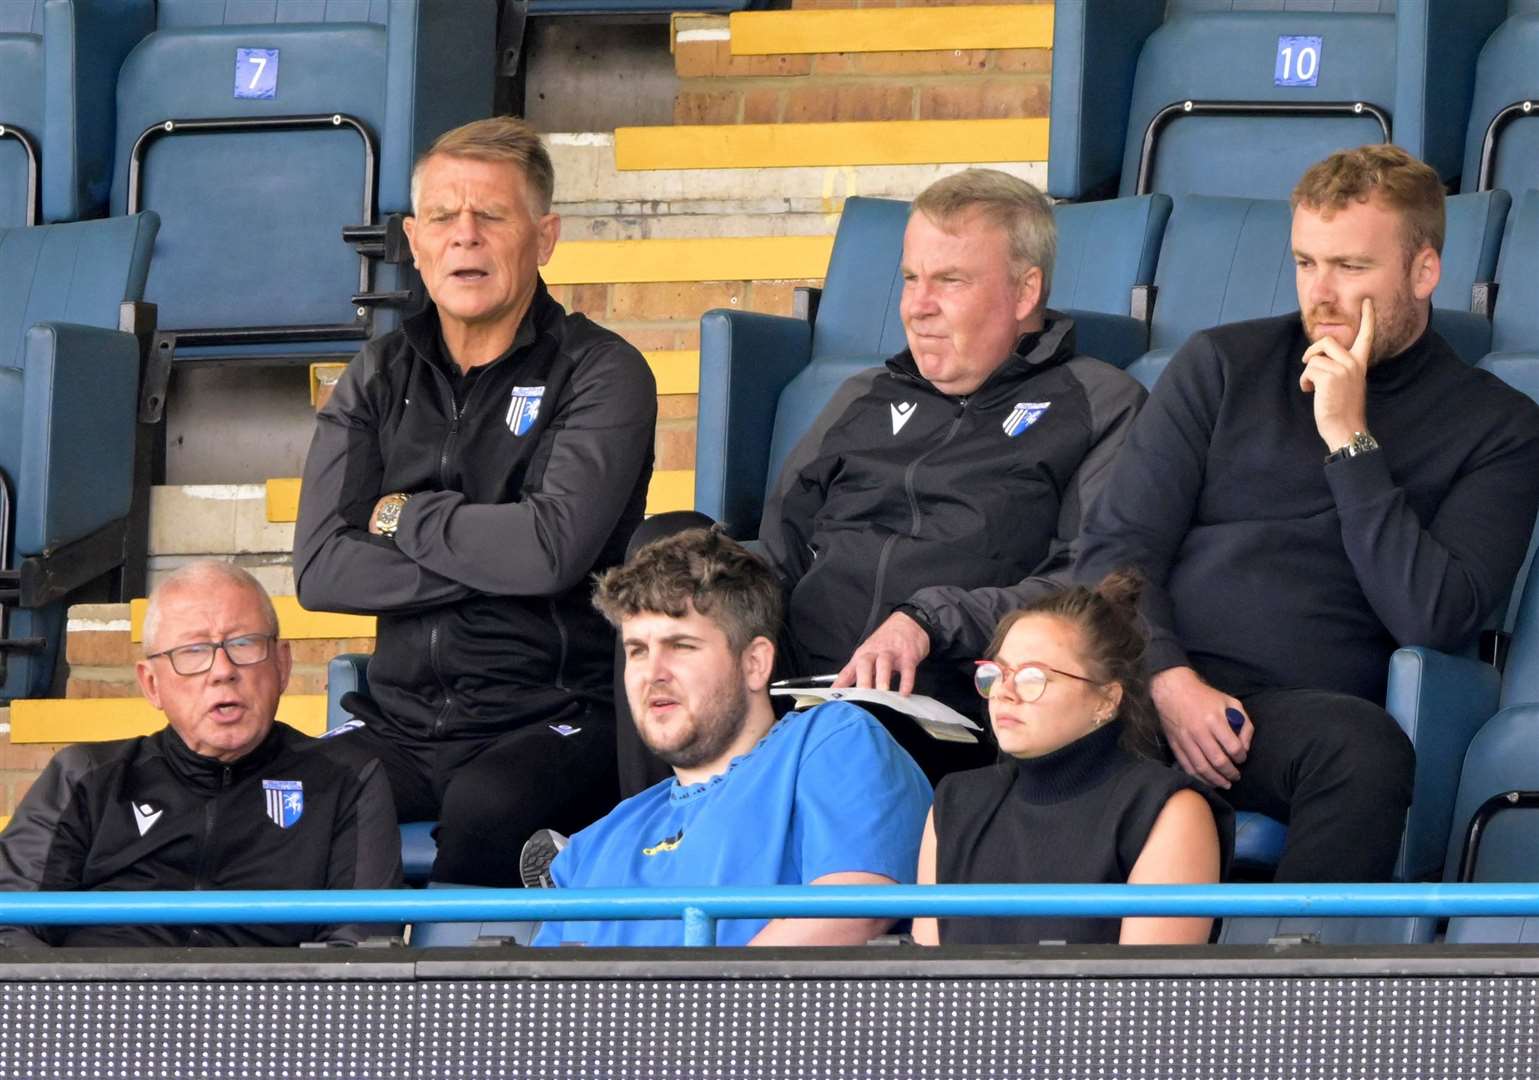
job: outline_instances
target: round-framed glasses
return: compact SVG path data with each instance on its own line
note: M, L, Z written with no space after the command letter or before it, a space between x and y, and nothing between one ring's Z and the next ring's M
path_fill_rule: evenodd
M1012 666L997 660L975 660L974 687L983 698L990 697L993 689L1005 679L1017 697L1024 702L1033 702L1039 699L1045 691L1050 675L1062 676L1095 685L1100 685L1097 681L1085 676L1061 670L1037 661L1029 661L1017 666Z

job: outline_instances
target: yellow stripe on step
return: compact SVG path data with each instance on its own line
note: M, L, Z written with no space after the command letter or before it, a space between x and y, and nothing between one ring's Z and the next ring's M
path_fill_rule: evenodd
M559 245L545 271L545 280L552 284L593 284L776 280L822 278L826 273L833 242L833 236L786 236L778 237L655 239L605 241L575 241Z
M280 631L283 637L292 640L366 638L376 636L376 619L371 616L309 611L303 608L294 596L273 596L272 600L279 619ZM142 598L131 601L131 640L138 643L142 640L143 620L148 601Z
M820 54L858 52L1051 48L1053 43L1053 8L1049 5L973 5L919 8L747 11L730 14L731 53L737 55Z
M166 725L165 716L142 698L17 700L11 704L11 743L55 743L98 742L149 734ZM278 719L308 734L317 735L325 730L326 700L324 695L290 694L280 700Z

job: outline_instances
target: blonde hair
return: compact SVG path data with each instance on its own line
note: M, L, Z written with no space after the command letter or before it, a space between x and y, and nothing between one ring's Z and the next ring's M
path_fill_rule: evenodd
M553 202L555 177L551 159L536 130L521 118L499 116L471 122L444 133L419 157L413 169L411 180L412 214L418 213L423 169L429 160L440 155L482 161L510 163L518 167L525 177L533 215L538 217L548 213Z
M1435 170L1399 147L1388 144L1375 144L1338 152L1308 168L1291 194L1290 205L1295 211L1300 205L1327 216L1345 208L1352 202L1365 203L1376 195L1386 207L1399 214L1408 259L1428 246L1441 255L1446 225L1444 187Z
M943 228L949 228L966 214L977 211L991 224L1004 230L1009 240L1012 275L1018 279L1033 265L1042 272L1042 304L1049 296L1056 251L1056 230L1051 201L1030 183L997 169L971 168L933 182L912 203L912 212L923 212L930 221Z

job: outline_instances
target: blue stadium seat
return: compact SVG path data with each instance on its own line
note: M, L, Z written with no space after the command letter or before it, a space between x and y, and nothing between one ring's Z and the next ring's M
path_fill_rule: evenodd
M345 653L334 656L328 664L327 679L327 728L334 731L354 718L342 704L342 697L351 692L368 693L367 669L369 654ZM436 843L433 834L437 822L407 822L400 825L402 848L403 877L410 884L421 884L427 881L436 857Z
M1476 53L1502 15L1502 0L1317 0L1060 0L1055 9L1049 192L1057 197L1081 199L1152 192L1282 198L1307 165L1341 148L1392 138L1451 178L1459 173L1460 132L1467 116Z
M128 549L128 517L135 504L136 393L141 361L140 340L119 329L123 304L141 300L158 223L153 213L127 218L0 230L0 489L0 502L8 512L0 517L0 638L31 643L0 649L0 700L43 695L49 690L63 633L66 595L122 566ZM149 493L138 491L142 513Z
M101 216L107 207L113 148L113 102L118 71L128 50L153 27L155 0L0 0L0 228Z
M1216 325L1296 311L1298 306L1291 246L1291 213L1287 201L1195 196L1178 196L1165 231L1155 276L1156 291L1150 330L1150 350L1126 369L1151 388L1174 352L1191 334ZM1434 297L1434 326L1460 355L1472 364L1490 348L1491 322L1485 315L1471 311L1475 286L1489 284L1495 277L1501 236L1511 199L1504 191L1455 196L1448 200L1442 279Z
M164 224L146 295L158 304L161 331L176 336L171 349L177 359L240 357L300 359L351 355L369 334L393 329L399 297L366 298L400 291L399 265L378 257L401 258L399 236L379 228L388 216L409 211L409 176L415 157L435 136L455 125L490 114L495 73L497 0L158 0L158 26L126 58L118 84L117 149L112 195L115 211L141 207L160 210ZM146 393L146 418L153 417L164 394L168 352L159 349ZM341 238L344 227L375 225L357 251Z
M1502 188L1517 191L1530 187L1539 173L1539 118L1533 103L1539 99L1539 3L1534 0L1513 0L1503 6L1507 18L1491 33L1480 54L1475 75L1471 105L1464 134L1462 191Z
M725 525L733 536L757 537L763 499L782 461L838 387L849 376L907 347L899 315L902 284L899 268L908 203L854 197L846 202L814 321L727 310L709 311L701 319L701 362L695 508ZM1055 208L1060 240L1049 304L1075 318L1079 350L1123 366L1147 346L1143 321L1133 317L1134 294L1153 280L1154 260L1169 212L1169 199L1157 196Z

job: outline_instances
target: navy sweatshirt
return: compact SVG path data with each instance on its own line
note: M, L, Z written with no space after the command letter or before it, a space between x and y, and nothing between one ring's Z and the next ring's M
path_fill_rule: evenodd
M1298 386L1307 339L1297 314L1216 327L1193 336L1178 350L1133 427L1101 497L1087 517L1075 577L1090 584L1115 567L1137 566L1151 581L1144 610L1151 627L1150 671L1189 664L1214 686L1238 696L1269 688L1315 687L1383 701L1389 654L1400 645L1424 645L1451 651L1464 646L1508 598L1539 508L1539 406L1488 373L1470 368L1432 331L1368 372L1367 425L1383 450L1324 464L1327 449L1316 431L1311 396Z

